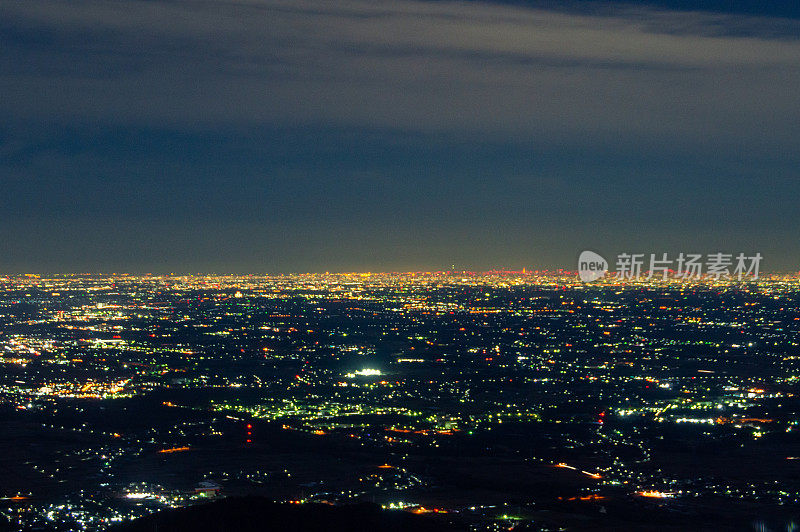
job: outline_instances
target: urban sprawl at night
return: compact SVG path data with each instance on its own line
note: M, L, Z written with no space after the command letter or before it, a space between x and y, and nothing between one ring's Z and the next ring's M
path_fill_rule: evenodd
M112 530L148 514L239 496L257 496L292 505L371 503L390 511L420 514L444 530L581 530L658 524L676 529L792 527L800 502L800 301L797 275L762 274L759 279L620 279L610 276L590 285L579 281L574 271L524 271L319 274L259 276L20 275L0 278L0 414L4 422L0 513L12 530Z
M0 532L800 532L800 1L704 0L0 0Z

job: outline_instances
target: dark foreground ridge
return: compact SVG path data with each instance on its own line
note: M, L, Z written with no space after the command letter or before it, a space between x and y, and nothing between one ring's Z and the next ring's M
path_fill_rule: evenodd
M418 515L398 510L384 510L378 504L366 503L336 506L317 503L296 504L276 503L264 496L232 497L186 507L162 511L110 528L110 532L329 532L441 532L470 530L469 519L445 514ZM576 513L577 507L569 503L512 524L505 523L504 528L518 532L539 532L545 530L561 530L595 532L616 532L623 530L630 532L682 532L688 530L703 532L758 530L792 530L784 524L797 522L797 517L791 509L782 508L766 514L771 515L771 520L755 519L724 503L714 512L708 512L701 515L685 515L652 507L648 508L621 502L607 504L608 512L591 515Z
M158 531L185 532L259 532L275 530L313 532L363 532L382 531L389 532L414 531L425 532L457 530L446 523L427 516L421 516L399 511L384 510L378 505L367 503L333 507L325 504L310 504L296 505L276 503L260 497L235 497L209 503L161 512L112 528L112 532L153 532Z

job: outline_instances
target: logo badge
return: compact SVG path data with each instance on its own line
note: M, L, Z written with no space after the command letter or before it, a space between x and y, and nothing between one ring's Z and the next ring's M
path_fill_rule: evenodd
M578 260L578 271L580 279L584 282L591 282L602 278L608 270L608 263L603 257L596 253L588 250L581 253Z

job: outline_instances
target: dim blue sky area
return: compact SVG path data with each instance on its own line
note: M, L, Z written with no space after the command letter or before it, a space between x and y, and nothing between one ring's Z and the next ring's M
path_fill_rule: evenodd
M251 272L362 271L515 268L574 268L579 251L590 248L607 255L623 252L762 252L764 270L800 270L800 3L731 1L571 2L216 0L6 0L0 4L0 272Z

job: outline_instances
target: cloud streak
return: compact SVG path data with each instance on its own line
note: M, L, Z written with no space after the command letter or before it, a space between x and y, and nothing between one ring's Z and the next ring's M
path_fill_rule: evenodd
M173 124L181 127L253 124L316 124L437 131L457 130L484 133L569 136L574 134L706 138L712 135L735 139L745 127L785 143L795 137L800 121L793 88L800 85L800 40L774 37L767 19L625 8L600 16L479 3L358 1L322 2L267 0L234 2L108 2L5 2L2 10L4 41L0 82L4 96L0 113L21 120L46 117L114 123ZM749 28L728 36L720 28Z

